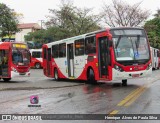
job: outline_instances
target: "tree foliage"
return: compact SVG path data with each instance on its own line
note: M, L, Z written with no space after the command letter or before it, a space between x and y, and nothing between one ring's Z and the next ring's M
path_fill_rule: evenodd
M93 9L87 8L78 8L73 5L74 4L70 2L66 3L62 1L62 3L60 7L59 6L59 10L55 9L49 9L50 14L51 15L46 17L50 19L48 21L46 24L47 28L51 29L52 30L56 32L54 33L53 33L56 40L57 40L74 36L82 34L89 32L94 31L100 28L97 23L99 22L101 18L99 15L95 15L91 14L92 10Z
M127 3L120 0L112 0L112 4L110 5L104 4L103 9L104 18L103 19L105 23L111 27L124 26L128 26L132 27L137 26L141 24L143 22L148 18L150 14L148 10L142 10L140 7L141 2L139 3L133 4L135 5L130 5Z
M15 17L15 13L14 10L9 8L9 7L2 3L0 3L0 36L2 37L8 35L9 37L9 39L12 35L13 34L17 32L18 32L17 23L18 25L18 20L16 16Z
M160 9L157 9L157 13L155 14L154 15L155 19L156 18L160 17Z
M49 9L50 15L46 17L49 19L46 23L46 27L48 27L44 30L36 31L37 32L32 32L25 36L25 41L33 41L41 43L41 44L59 40L74 36L75 36L100 29L100 28L97 23L101 20L100 16L91 14L92 10L93 9L85 8L83 9L73 6L73 3L70 2L66 3L63 0L62 3L59 9Z
M34 43L41 45L45 43L46 43L50 42L49 41L48 42L49 38L45 36L47 36L46 31L47 30L39 30L37 31L28 33L28 34L24 36L26 42L27 41L34 41Z
M151 46L157 48L159 48L160 50L160 16L157 16L159 12L158 10L157 13L155 17L156 18L154 18L150 20L145 23L144 27L147 32L150 43Z

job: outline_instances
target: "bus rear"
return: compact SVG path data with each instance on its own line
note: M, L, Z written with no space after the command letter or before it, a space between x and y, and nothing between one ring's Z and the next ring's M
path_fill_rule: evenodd
M30 55L27 44L21 43L5 42L0 44L0 62L1 60L0 69L0 79L1 77L4 81L8 81L12 79L11 78L23 76L30 76Z

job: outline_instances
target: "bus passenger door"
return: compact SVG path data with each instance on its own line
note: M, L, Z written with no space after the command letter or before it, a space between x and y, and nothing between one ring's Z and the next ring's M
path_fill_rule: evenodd
M50 77L51 73L51 48L45 48L47 47L43 48L43 66L44 74L49 77Z
M98 58L99 62L99 70L100 78L107 78L109 75L108 67L109 63L109 59L110 61L108 54L109 56L109 51L107 37L100 37L98 38L99 46L99 51L98 49L99 53L99 60Z
M0 50L0 76L5 77L10 77L9 68L9 50Z
M47 51L47 70L48 76L51 76L51 62L52 64L51 59L51 48L48 48Z
M73 43L69 44L67 44L67 56L68 70L68 77L74 77L74 58L73 47Z

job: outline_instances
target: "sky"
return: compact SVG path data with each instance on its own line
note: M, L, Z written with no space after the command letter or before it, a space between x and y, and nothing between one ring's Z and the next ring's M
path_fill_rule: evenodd
M24 18L21 21L21 23L39 23L40 25L40 20L42 20L46 21L46 15L49 15L49 13L48 9L57 9L61 2L61 0L0 0L0 3L4 3L9 7L12 9L13 9L18 13L22 13ZM75 6L83 8L83 7L92 8L93 8L93 12L96 14L102 11L102 7L104 3L108 4L112 4L111 3L112 0L72 0ZM142 2L140 6L143 10L144 9L150 10L150 11L152 15L156 13L156 11L159 7L160 10L160 0L124 0L128 3L132 5L132 4L143 1ZM151 15L150 19L152 17Z

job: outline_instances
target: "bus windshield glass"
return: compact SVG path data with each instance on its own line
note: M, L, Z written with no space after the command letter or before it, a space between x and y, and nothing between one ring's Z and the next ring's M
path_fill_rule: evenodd
M149 52L149 48L146 36L145 35L143 30L133 30L133 33L132 30L127 31L129 32L125 31L118 31L114 33L113 38L114 49L116 61L145 61L149 60L150 56Z
M27 45L23 44L19 44L16 46L15 47L13 43L12 57L12 60L14 64L21 65L28 65L30 62L30 54L28 48L27 50Z

